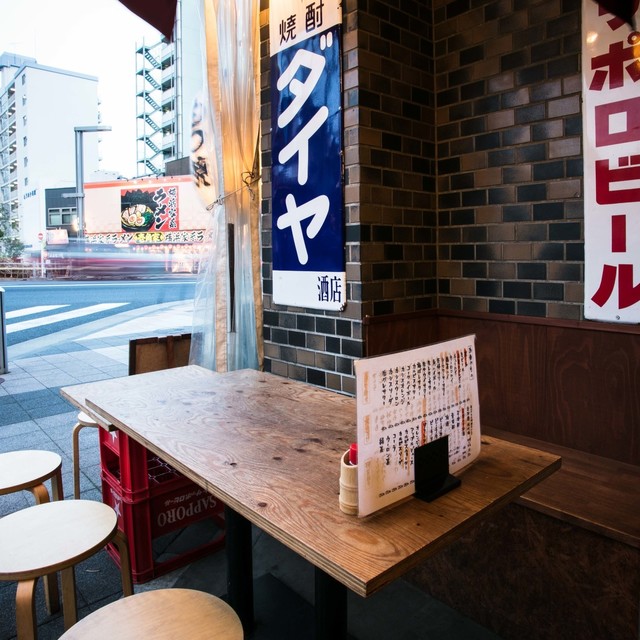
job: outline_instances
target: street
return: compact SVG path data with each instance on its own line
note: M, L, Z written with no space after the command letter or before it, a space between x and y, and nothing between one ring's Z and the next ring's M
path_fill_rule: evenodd
M135 317L138 331L144 331L145 321L145 312L172 303L193 301L196 277L186 277L180 279L125 281L108 281L48 282L36 281L18 282L0 281L0 288L4 289L4 304L7 344L8 348L58 333L63 340L69 329L75 328L79 331L99 320L111 320L112 324Z

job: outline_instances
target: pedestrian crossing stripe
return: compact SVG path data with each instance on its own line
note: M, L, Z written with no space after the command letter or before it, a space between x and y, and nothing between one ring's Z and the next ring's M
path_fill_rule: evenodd
M10 311L5 314L6 319L12 319L29 315L33 315L56 309L71 306L67 304L61 305L43 305L31 307L24 309L14 311Z
M125 302L123 303L106 303L93 305L40 318L35 318L28 320L7 324L6 331L7 334L13 333L17 331L34 328L80 317L92 315L130 304ZM28 308L22 311L28 311L33 308ZM23 315L32 315L26 313Z

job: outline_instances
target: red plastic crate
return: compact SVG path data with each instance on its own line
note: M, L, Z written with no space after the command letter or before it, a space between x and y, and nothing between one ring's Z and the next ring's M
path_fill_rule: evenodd
M118 430L108 431L100 429L99 438L100 455L102 472L108 474L121 490L130 494L131 498L149 497L150 478L153 485L153 470L159 459L151 454L147 449L124 433ZM168 465L161 463L176 474L180 475Z
M142 583L173 570L221 548L224 544L224 505L207 492L191 481L181 482L170 481L158 484L153 490L150 498L130 499L108 475L103 473L102 481L103 501L113 507L118 516L118 527L128 536L133 582ZM178 535L192 538L190 547L171 553L171 540ZM106 549L119 564L119 555L116 548L111 544ZM157 546L167 546L170 553L163 559ZM197 535L192 534L197 525Z

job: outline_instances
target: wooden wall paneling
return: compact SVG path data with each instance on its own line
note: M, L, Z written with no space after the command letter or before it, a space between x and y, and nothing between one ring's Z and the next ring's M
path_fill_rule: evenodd
M511 432L538 438L540 426L546 417L545 376L544 327L487 319L445 314L441 314L439 326L442 341L469 334L476 334L477 364L481 419L482 423Z
M548 383L549 403L553 410L547 423L548 431L541 437L546 440L631 464L640 465L640 339L633 334L548 327Z
M428 311L375 317L365 317L364 324L365 356L369 357L386 354L422 346L438 342L438 333L437 316L435 310Z
M456 542L422 563L406 576L409 580L441 601L493 631L505 640L594 639L634 639L639 637L640 550L514 504L506 507L465 534Z

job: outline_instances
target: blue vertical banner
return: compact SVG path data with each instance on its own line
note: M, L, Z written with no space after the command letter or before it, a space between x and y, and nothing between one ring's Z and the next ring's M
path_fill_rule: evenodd
M273 297L274 304L329 310L342 310L346 303L346 291L343 186L343 157L341 87L341 8L339 2L288 0L271 4L270 17L272 180Z

